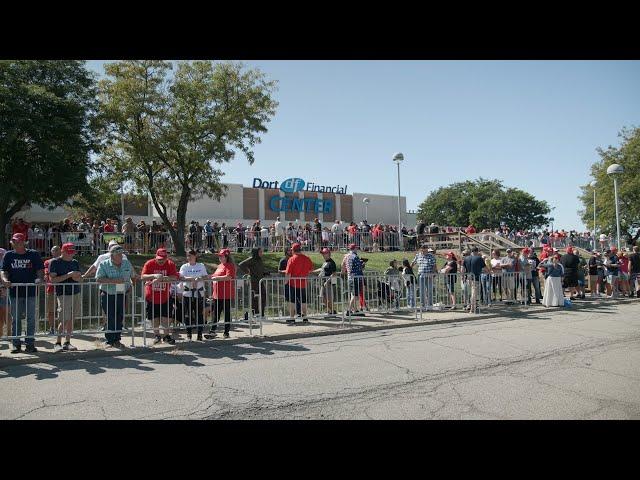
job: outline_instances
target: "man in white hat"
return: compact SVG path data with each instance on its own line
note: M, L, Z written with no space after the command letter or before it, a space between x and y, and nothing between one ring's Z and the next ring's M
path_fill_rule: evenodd
M84 273L83 278L86 278L95 274L99 267L101 263L111 258L111 254L108 252L98 256L94 263L90 266L88 270ZM115 239L109 242L108 247L108 251L114 246L120 245ZM123 253L123 260L127 260L127 256Z

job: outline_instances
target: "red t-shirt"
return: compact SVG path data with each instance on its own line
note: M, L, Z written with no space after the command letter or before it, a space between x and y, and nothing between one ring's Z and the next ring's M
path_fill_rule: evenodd
M235 265L228 261L227 263L219 265L211 277L218 277L231 276L230 280L219 281L213 282L213 290L212 295L214 299L235 299L235 285L236 269Z
M168 302L171 283L166 282L159 283L161 282L152 283L150 280L145 283L145 298L146 300L155 304L163 304ZM159 265L155 259L151 259L144 264L141 274L143 275L150 274L161 274L164 276L179 276L175 263L168 258L163 265Z
M303 254L299 253L295 254L288 260L285 272L292 277L307 277L309 273L313 270L313 265L309 257ZM299 279L297 280L289 280L288 284L296 288L306 288L306 279Z
M52 258L45 261L44 262L44 279L47 285L46 288L46 293L48 294L52 294L55 292L55 288L51 281L49 274L49 265L52 259Z
M113 233L115 230L114 226L110 224L105 224L104 229L103 231L106 233Z
M22 223L24 224L20 225L16 223L16 224L13 225L12 229L12 233L14 234L18 233L22 233L28 241L28 231L29 227L27 223Z

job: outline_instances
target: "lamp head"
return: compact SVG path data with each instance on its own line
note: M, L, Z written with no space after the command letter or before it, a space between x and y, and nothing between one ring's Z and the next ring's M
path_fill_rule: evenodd
M607 169L607 174L610 175L623 174L624 170L623 166L618 164L611 164Z
M402 153L398 152L399 153L394 154L393 159L393 161L399 163L403 161L404 159L404 157Z

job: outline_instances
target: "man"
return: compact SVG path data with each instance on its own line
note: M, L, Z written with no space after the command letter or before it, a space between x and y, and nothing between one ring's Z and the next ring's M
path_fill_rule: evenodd
M5 287L11 287L12 283L23 284L42 283L44 276L44 265L39 253L34 250L26 249L25 245L26 237L21 233L17 233L12 236L11 242L13 249L5 254L2 265L2 280ZM24 314L27 321L27 331L25 342L27 353L36 353L35 340L35 312L36 286L16 286L9 289L10 306L13 322L12 331L15 336L20 337L22 333L22 324L21 319ZM10 352L14 354L21 353L21 339L17 338L13 340L14 349Z
M108 245L108 252L104 254L99 255L91 266L86 271L83 276L85 278L92 276L96 273L101 263L111 258L111 248L115 246L120 246L116 240L111 240ZM122 253L123 260L128 260L126 254Z
M241 273L250 275L252 311L254 315L259 315L264 318L264 314L266 306L266 288L260 289L260 281L269 274L266 270L263 260L264 250L260 247L254 247L251 252L251 256L239 263L238 267ZM286 271L286 264L284 268ZM261 309L259 306L261 302Z
M320 291L320 298L322 298L327 310L328 315L335 315L338 313L334 310L333 299L335 296L334 278L337 271L337 267L334 260L331 257L331 251L327 248L323 248L320 253L322 254L324 261L321 267L313 271L313 273L318 273L320 278L322 278L322 285Z
M588 263L589 275L589 288L591 293L591 297L595 298L600 296L601 283L604 275L603 273L604 269L602 261L600 252L595 249L592 253L592 257L590 258Z
M570 299L574 300L577 298L582 298L578 286L578 271L580 264L580 260L578 256L574 254L573 247L568 247L565 254L560 258L560 263L564 268L564 283L563 288L569 288L570 292Z
M313 249L319 248L322 244L322 224L320 223L318 218L314 218L314 228L313 232L314 232L313 238L314 242L312 246Z
M72 257L76 254L74 243L66 243L62 245L60 257L52 259L49 264L49 275L52 283L57 285L55 286L58 306L58 318L59 318L57 342L54 346L54 352L67 351L74 351L78 349L70 343L74 319L80 316L82 307L79 282L83 279L79 264L77 260ZM61 346L61 336L64 331L65 335L65 344Z
M13 225L12 229L12 233L14 236L17 232L23 235L25 239L25 242L28 242L29 238L28 234L29 226L22 218L18 218L16 223Z
M433 303L434 283L433 275L436 270L436 260L433 248L428 248L426 243L422 243L420 246L420 250L415 256L411 264L412 269L417 263L418 267L419 286L421 299L421 306L423 310L430 310Z
M125 292L131 288L131 280L136 278L134 271L130 262L124 258L122 246L116 245L111 246L109 253L110 258L100 263L96 273L96 281L99 285L102 309L107 318L107 327L105 333L105 345L120 348L125 346L120 342L124 316L125 302Z
M206 245L207 253L211 253L212 252L214 247L213 244L214 232L213 227L211 223L211 220L207 220L207 221L204 227L204 231L206 236Z
M124 235L124 249L127 251L133 251L134 246L136 227L131 217L127 217L125 222L122 228L122 232Z
M279 215L274 223L275 246L275 248L276 252L279 248L281 248L284 243L283 241L283 237L284 233L282 227L282 221L281 223L280 218Z
M115 221L113 221L109 218L107 218L106 222L103 229L104 233L113 233L115 232L115 228L114 225Z
M531 252L531 248L526 247L522 249L520 257L518 258L519 270L524 281L524 285L525 299L523 303L526 305L531 305L531 288L533 279L532 275L533 269L531 264L536 262L530 262L529 256Z
M285 255L279 262L278 272L283 275L285 275L287 264L289 259L291 258L292 254L291 248L287 247L285 250ZM301 306L299 297L296 301L296 315L301 317ZM285 302L289 302L288 294L285 286ZM282 314L284 315L285 313L283 310Z
M516 261L513 251L510 249L506 249L506 256L501 259L502 282L505 295L507 301L515 301L516 297L515 267Z
M528 256L529 262L531 266L532 284L534 288L535 294L535 303L540 304L542 298L538 268L540 261L537 256L533 249Z
M179 275L176 265L172 260L168 258L167 249L161 248L156 251L156 257L148 261L144 264L141 274L141 280L146 281L145 288L146 312L147 319L153 322L154 333L155 335L154 345L160 343L164 340L166 343L175 344L175 339L171 336L168 324L170 320L169 307L170 282L178 281ZM163 338L160 334L158 324L162 325L164 333Z
M292 257L288 260L285 272L286 277L291 278L285 286L285 298L288 295L290 319L286 322L289 326L295 324L295 318L294 316L296 299L300 298L302 319L303 323L308 323L307 314L306 283L306 278L313 269L313 265L309 257L301 253L301 246L298 242L292 245Z
M630 298L635 296L640 297L640 285L636 285L636 281L640 275L640 256L638 252L640 247L634 245L633 249L633 253L629 257L629 272Z
M343 232L343 228L340 220L335 220L334 224L331 226L332 240L332 244L338 248L342 248L344 244Z
M364 263L357 253L358 248L356 244L353 243L348 246L348 252L343 258L341 266L341 271L347 274L347 284L350 295L349 307L345 315L354 316L364 316L365 313L357 312L356 304L357 300L364 289L364 284L363 271Z
M607 270L608 278L607 277L608 283L607 289L609 290L609 294L608 298L617 298L618 288L618 280L619 260L617 254L617 247L613 247L609 250L607 250L605 260L605 266Z
M471 284L471 293L470 304L468 308L468 313L477 313L477 300L480 280L482 273L488 271L485 262L481 256L478 247L474 246L471 250L471 255L465 258L463 264L463 272L474 275L466 280Z
M54 320L55 314L55 307L56 303L55 296L55 287L51 284L51 280L49 274L49 265L52 260L60 256L61 252L60 247L57 245L51 248L51 258L44 261L44 280L47 284L45 292L45 307L47 318L47 322L49 329L49 334L54 336L55 332Z

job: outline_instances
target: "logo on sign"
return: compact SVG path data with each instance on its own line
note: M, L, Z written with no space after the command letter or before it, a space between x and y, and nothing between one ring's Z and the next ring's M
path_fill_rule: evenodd
M280 187L280 190L286 193L294 193L300 191L304 188L305 184L304 180L300 178L290 178L283 181Z

